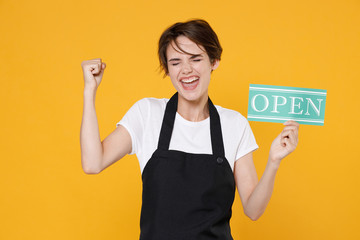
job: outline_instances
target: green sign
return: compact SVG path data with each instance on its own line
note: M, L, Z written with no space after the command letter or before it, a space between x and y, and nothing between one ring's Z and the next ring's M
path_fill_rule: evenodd
M316 125L324 125L325 105L327 92L326 90L305 88L300 88L277 86L266 85L250 84L249 94L248 113L247 117L249 121L278 122L284 122L288 120L293 120L301 124Z

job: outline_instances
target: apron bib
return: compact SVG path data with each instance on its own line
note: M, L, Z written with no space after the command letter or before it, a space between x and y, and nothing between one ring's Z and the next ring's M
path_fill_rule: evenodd
M169 146L176 114L178 101L178 93L175 93L167 103L161 129L157 148L147 163L142 174L143 187L140 223L140 240L210 240L215 239L232 240L229 222L232 214L232 206L235 194L235 182L233 172L225 156L219 114L210 99L208 97L210 120L210 127L212 150L213 154L196 154L173 150L169 150Z

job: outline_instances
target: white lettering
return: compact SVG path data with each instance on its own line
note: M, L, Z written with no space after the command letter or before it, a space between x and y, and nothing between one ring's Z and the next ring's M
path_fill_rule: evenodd
M252 98L251 105L253 109L257 112L261 112L265 111L268 107L269 106L269 102L266 96L261 94L258 94L256 95ZM263 98L265 102L265 105L263 109L262 110L258 110L255 106L255 101L258 96L264 97Z
M315 105L310 98L306 98L307 100L307 113L306 111L305 115L310 115L309 112L309 103L311 103L311 105L314 110L319 117L320 115L320 111L321 103L323 99L317 99L319 103L319 107L317 109Z
M279 111L277 111L277 107L280 106L285 105L287 101L285 97L281 96L274 96L273 94L274 100L274 106L273 111L270 111L274 113L279 113ZM282 103L278 103L278 98L281 98L283 100Z
M288 113L291 114L302 114L303 110L300 110L302 111L296 113L295 111L294 113L294 108L295 106L299 108L300 108L300 101L296 106L295 104L295 100L298 99L300 99L303 103L303 98L299 97L290 97L291 99L291 112Z

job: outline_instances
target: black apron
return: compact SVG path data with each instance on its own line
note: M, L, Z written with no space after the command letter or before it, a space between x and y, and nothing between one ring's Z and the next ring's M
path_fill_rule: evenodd
M232 240L229 222L232 214L232 206L235 194L235 182L233 172L225 156L219 115L215 107L209 98L210 129L213 154L196 154L173 150L169 150L169 146L177 110L178 98L178 93L175 93L167 103L161 129L157 148L143 170L142 177L143 184L142 203L140 222L140 240L210 240L215 239Z

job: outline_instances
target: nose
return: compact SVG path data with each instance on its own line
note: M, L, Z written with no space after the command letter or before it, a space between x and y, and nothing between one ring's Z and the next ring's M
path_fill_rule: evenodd
M192 67L190 63L186 62L185 61L182 67L182 72L183 74L187 74L192 72Z

